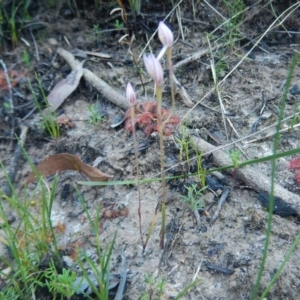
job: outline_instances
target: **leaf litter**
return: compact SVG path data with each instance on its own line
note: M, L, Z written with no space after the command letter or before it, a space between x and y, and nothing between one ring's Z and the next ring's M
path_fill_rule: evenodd
M55 174L70 170L73 170L85 175L87 177L92 181L107 181L113 177L113 176L106 174L95 168L82 162L82 161L78 155L73 155L66 153L60 153L62 154L57 154L50 156L43 160L35 167L36 171L30 172L25 181L25 185L26 184L33 182L37 180L36 172L37 172L39 176L46 176L55 175Z
M64 79L58 82L47 97L49 107L44 111L50 113L56 111L65 100L68 97L75 91L78 86L78 85L83 74L83 65L84 61L81 61L83 62L77 64L76 68Z

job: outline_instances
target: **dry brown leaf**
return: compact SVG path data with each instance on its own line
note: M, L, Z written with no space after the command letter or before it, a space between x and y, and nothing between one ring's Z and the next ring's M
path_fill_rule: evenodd
M78 155L73 155L66 153L62 153L60 154L52 155L45 159L36 166L36 169L39 174L40 175L45 177L59 173L69 170L74 170L79 172L87 176L90 180L95 181L109 181L107 180L113 177L113 176L103 173L99 170L91 166L87 165L83 163ZM26 177L25 184L27 184L36 181L36 177L34 172L32 172Z
M77 87L83 74L83 62L79 63L77 66L67 77L56 84L53 89L50 93L47 98L49 105L49 106L46 110L46 112L54 112L63 102Z

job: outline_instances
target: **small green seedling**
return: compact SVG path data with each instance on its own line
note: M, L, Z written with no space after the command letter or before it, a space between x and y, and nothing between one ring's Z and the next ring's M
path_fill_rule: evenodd
M124 27L124 23L119 21L120 20L116 19L114 25L115 28L118 29L123 29Z
M29 51L24 50L22 53L22 60L25 65L28 66L30 65L30 59L31 61L30 54L27 52Z
M201 187L205 187L206 181L206 170L203 166L202 161L202 155L203 153L198 151L198 150L197 146L193 143L192 144L193 148L196 154L197 164L197 173Z
M207 188L206 186L200 189L197 188L197 184L193 184L190 186L185 186L185 187L187 191L187 196L182 196L184 195L179 196L183 199L183 202L188 203L192 211L194 211L204 206L203 199L203 191Z
M300 106L295 104L293 108L294 113L293 114L293 118L289 120L287 120L287 123L289 127L290 132L291 131L293 130L295 125L299 124L300 120L300 115L299 117L300 110Z
M101 34L101 29L99 25L100 24L94 24L92 29L93 35L95 39L100 38Z
M99 122L104 120L104 116L99 113L99 109L98 100L97 102L88 106L88 111L90 112L90 116L88 121L89 123L94 125Z
M74 282L77 276L77 274L73 271L68 270L64 268L62 270L62 274L58 274L55 268L54 264L52 264L45 274L46 280L46 285L50 292L54 295L59 295L64 296L68 299L72 299L70 298L75 294L76 290L76 289L73 285Z
M132 12L134 15L139 14L141 6L141 0L129 0L129 2L130 8Z
M4 102L3 105L4 109L7 110L11 110L11 104L8 102Z
M185 126L181 126L181 138L177 138L176 136L176 141L178 142L179 146L179 161L182 162L185 160L186 160L188 165L189 165L189 150L190 142L185 131L186 131L186 127Z
M154 298L159 300L163 298L162 297L164 290L166 282L165 278L160 278L156 279L154 274L148 275L147 273L145 277L145 282L148 286L146 290L140 299L143 300L149 300Z
M231 159L235 169L237 169L239 167L240 161L241 152L238 150L232 150L228 152L229 158Z
M245 14L244 15L245 4L243 0L238 0L234 1L222 0L225 5L228 11L230 18L231 19L227 22L225 24L226 33L224 37L225 38L230 41L230 48L232 49L234 45L235 41L240 35L239 29L240 25L244 18Z
M30 89L31 89L34 99L42 120L41 125L42 130L50 135L52 138L57 139L60 137L60 128L57 119L55 111L54 112L50 112L42 109L40 104L29 80L28 79ZM48 108L49 106L48 101L44 91L40 80L36 73L36 79L43 98L47 105Z

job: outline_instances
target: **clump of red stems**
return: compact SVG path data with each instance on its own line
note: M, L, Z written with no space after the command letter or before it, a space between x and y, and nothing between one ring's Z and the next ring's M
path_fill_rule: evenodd
M300 156L297 157L293 159L289 162L289 167L290 169L295 171L295 181L299 186L300 184Z
M158 118L157 113L158 115L158 107L157 102L148 101L144 103L137 102L133 105L134 113L134 119L132 123L130 108L126 113L125 128L129 131L133 132L133 125L143 130L146 135L149 135L154 132L159 132ZM163 125L163 134L166 136L170 136L174 131L175 127L179 124L180 120L178 116L172 115L166 108L161 108L161 117Z

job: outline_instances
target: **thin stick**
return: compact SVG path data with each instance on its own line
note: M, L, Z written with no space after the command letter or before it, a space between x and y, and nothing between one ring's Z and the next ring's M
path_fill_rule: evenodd
M182 38L183 42L185 40L182 26L181 17L180 6L178 6L178 8L176 10L176 14L178 22L178 24Z
M214 59L212 49L211 51L211 58L210 60L212 73L215 87L215 90L217 94L221 111L222 113L222 117L225 131L227 140L229 139L228 133L225 116L226 111L224 106L223 103L220 92L217 82L217 78L215 68ZM208 38L207 37L208 44L210 49L211 49L210 39Z
M142 226L141 206L141 197L140 178L140 174L138 156L138 150L136 134L134 118L135 118L135 115L134 106L131 106L130 108L130 112L132 124L132 131L134 143L135 154L136 174L137 180L138 200L138 208L139 226L140 236L143 249L145 248L145 245L143 237Z
M203 258L202 258L198 267L193 277L192 282L195 281L201 268L203 260Z
M171 87L171 93L175 94L174 89L175 86L176 88L176 93L179 94L180 97L184 104L188 107L192 107L194 104L190 98L186 90L181 84L178 80L172 70L172 76L170 72L171 82L172 80ZM173 97L175 96L172 96L172 103L173 101ZM173 108L173 103L172 106Z
M260 140L266 139L272 137L276 134L276 131L273 132L268 134L269 135L259 137L255 139L248 141L244 142L247 144L248 144L259 141ZM296 128L300 127L300 123L298 123L298 124L290 126L286 127L288 128L284 128L280 130L279 129L279 133L282 133L290 130Z
M199 59L203 56L210 53L211 51L215 51L219 48L223 46L222 44L218 44L216 45L210 49L208 48L203 49L189 56L185 59L178 62L177 64L173 65L173 71L177 70L177 69L182 67L191 62Z
M229 194L230 190L230 188L225 188L218 203L218 205L211 220L210 224L213 225L217 218L218 218L222 207Z
M32 32L32 30L30 30L30 33L34 44L36 56L37 61L40 61L38 47L36 41Z
M198 209L197 209L193 211L196 221L197 225L197 229L200 229L201 225L201 221L199 211L198 213Z

